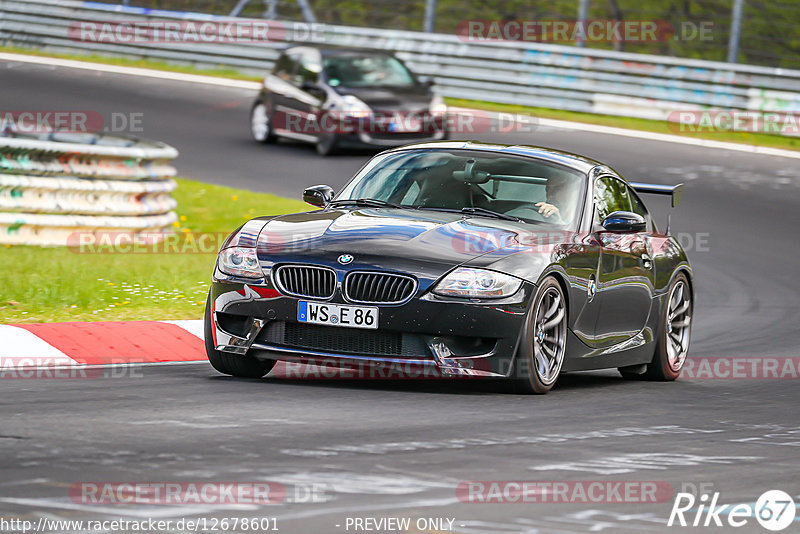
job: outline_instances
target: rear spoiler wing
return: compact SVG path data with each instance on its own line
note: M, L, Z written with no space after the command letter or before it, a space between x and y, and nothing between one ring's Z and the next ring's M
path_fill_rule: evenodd
M645 193L667 195L671 195L671 205L673 208L677 207L682 197L684 186L683 182L674 186L668 185L664 185L641 183L630 183L631 186L636 192Z

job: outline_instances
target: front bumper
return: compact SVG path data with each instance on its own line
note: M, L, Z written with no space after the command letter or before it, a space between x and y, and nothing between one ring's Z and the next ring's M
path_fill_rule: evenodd
M408 369L422 369L438 376L508 376L535 286L526 281L514 296L496 301L469 301L439 297L430 293L419 294L403 305L379 305L379 330L314 325L297 322L298 302L303 299L281 295L267 280L257 285L231 281L215 280L211 289L211 328L215 350L263 359L352 367L399 365ZM347 304L338 293L328 303Z
M339 134L337 137L337 143L339 147L346 148L386 148L402 146L407 144L440 141L447 139L447 133L444 129L431 132L403 133L399 132L395 133L381 133L362 131L357 133L347 134Z

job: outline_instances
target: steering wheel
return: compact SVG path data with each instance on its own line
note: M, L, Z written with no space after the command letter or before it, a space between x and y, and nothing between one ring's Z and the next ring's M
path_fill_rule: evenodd
M556 220L552 217L546 217L538 211L540 208L535 206L535 203L531 203L519 206L506 212L509 215L536 220L538 221L553 222Z

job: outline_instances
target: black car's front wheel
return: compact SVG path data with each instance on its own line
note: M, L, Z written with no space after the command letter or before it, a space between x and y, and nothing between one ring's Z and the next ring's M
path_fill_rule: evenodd
M248 378L260 378L270 372L275 365L275 361L261 361L251 356L245 355L229 354L215 349L213 340L211 318L211 305L210 296L207 300L204 321L204 331L205 347L209 361L214 368L221 373L237 377Z
M271 122L266 105L262 102L258 102L251 108L250 124L251 134L254 140L260 143L272 143L276 141L276 137L273 131Z
M547 393L554 385L561 371L566 350L567 324L567 303L560 285L552 276L543 280L538 289L526 323L522 344L516 358L513 371L516 388L521 393L542 394Z

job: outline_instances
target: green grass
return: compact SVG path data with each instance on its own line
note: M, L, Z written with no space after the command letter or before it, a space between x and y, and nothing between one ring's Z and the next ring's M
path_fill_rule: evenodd
M532 115L537 117L556 119L630 129L677 135L766 147L794 150L800 150L800 137L791 137L744 132L726 132L706 131L700 132L674 131L675 125L662 121L586 113L481 101L447 98L446 100L449 105L496 111L502 111ZM246 75L234 69L223 67L208 69L148 59L130 59L113 56L70 54L44 52L27 48L11 47L0 47L0 51L94 62L114 65L147 68L244 80L260 81L261 77Z
M301 201L187 180L178 179L179 187L173 194L178 203L177 212L181 218L175 231L182 236L215 233L214 240L204 241L213 245L183 247L184 253L136 253L104 250L95 253L62 247L0 246L0 323L18 323L72 321L201 319L217 249L224 237L248 219L256 216L304 211L309 207ZM196 252L212 248L211 252Z
M480 101L448 98L447 103L453 106L530 115L541 118L546 118L585 123L667 134L687 136L719 141L793 150L800 150L800 137L792 137L744 132L719 132L715 131L685 132L676 131L677 125L663 121L594 114L508 104L503 104Z

